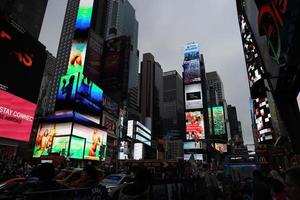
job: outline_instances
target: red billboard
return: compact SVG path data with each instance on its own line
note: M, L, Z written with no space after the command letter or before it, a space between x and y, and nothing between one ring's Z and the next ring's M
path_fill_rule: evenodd
M193 111L189 112L186 112L186 140L196 140L205 139L204 121L204 117L201 111Z
M21 98L4 91L0 89L0 137L6 138L23 141L29 141L35 111L36 105L32 103Z

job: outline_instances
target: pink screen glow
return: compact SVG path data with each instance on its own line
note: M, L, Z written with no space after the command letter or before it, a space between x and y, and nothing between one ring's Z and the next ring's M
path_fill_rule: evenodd
M13 95L0 89L0 137L23 141L29 141L32 126L33 122L36 105L19 97Z

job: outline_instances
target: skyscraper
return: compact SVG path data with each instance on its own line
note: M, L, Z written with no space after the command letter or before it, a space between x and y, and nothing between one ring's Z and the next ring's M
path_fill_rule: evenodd
M140 93L141 99L140 104L141 102L141 114L143 119L143 123L152 131L152 135L155 139L163 137L162 131L162 127L161 118L162 114L163 92L163 72L161 67L159 63L155 61L154 57L151 53L143 54L143 60L141 63L141 88Z
M1 0L0 3L0 13L1 11L5 14L8 15L19 25L25 30L31 34L35 39L38 39L42 25L47 5L48 1L49 0Z
M225 99L223 84L222 80L221 79L216 71L212 71L214 72L207 72L206 74L207 84L208 88L214 88L214 89L217 93L217 97L218 101L221 101Z
M163 105L162 109L163 127L163 132L165 138L173 140L178 139L182 139L182 134L185 129L184 116L183 83L182 77L178 73L175 69L174 71L163 72Z
M228 118L230 126L230 132L232 141L233 140L238 140L243 141L242 131L241 126L241 122L239 121L238 120L237 114L236 107L231 105L228 105L227 108L228 114Z
M106 31L105 36L106 40L122 36L127 36L130 40L129 65L128 74L128 95L132 97L128 97L127 102L128 108L136 111L138 101L133 97L137 97L136 93L136 89L138 85L139 54L138 48L138 22L135 15L135 10L128 0L111 0L113 1L108 1L107 6L107 13Z

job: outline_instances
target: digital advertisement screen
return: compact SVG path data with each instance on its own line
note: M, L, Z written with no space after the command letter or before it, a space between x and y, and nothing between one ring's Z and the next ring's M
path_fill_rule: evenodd
M215 144L215 149L221 152L227 152L227 144L215 143L214 146Z
M224 113L223 106L215 106L217 107L212 107L213 117L214 133L214 135L222 135L226 134L225 126Z
M75 29L70 56L69 61L67 74L73 74L77 72L83 72L84 65L85 63L87 44L89 28L90 28L94 0L81 0L79 4L79 6L76 20L75 25Z
M272 124L270 110L268 100L267 98L258 98L253 101L254 112L255 120L257 131L256 137L257 137L258 142L262 142L264 141L273 139L272 134Z
M72 123L40 123L39 126L35 142L34 148L33 157L39 157L42 155L48 155L49 149L50 151L53 143L53 141L55 136L67 135L71 135L71 131Z
M201 81L201 77L200 60L198 59L193 59L195 60L184 61L183 65L184 71L184 82L185 84L189 84L194 82L198 82Z
M72 136L71 139L70 149L69 154L70 154L70 158L77 159L83 159L84 153L85 141L86 143L85 138L83 138Z
M125 69L125 63L126 57L129 57L129 53L125 53L127 51L129 52L129 39L126 37L122 36L120 37L114 38L106 41L104 47L104 65L101 72L100 76L101 84L101 88L103 85L106 86L111 87L111 83L112 84L122 83L123 77L122 79L122 74Z
M143 144L141 143L134 143L134 160L138 160L143 159Z
M202 87L200 83L195 83L197 84L185 85L185 104L186 110L193 109L198 109L203 108L202 91Z
M297 102L299 110L300 112L300 92L297 97Z
M79 73L75 73L73 74L69 74L61 77L60 81L59 88L57 96L57 100L65 100L67 101L75 98L78 81L78 79Z
M73 133L74 136L78 136L86 139L84 157L84 159L93 160L105 160L106 156L107 136L107 132L104 131L96 128L87 127L79 124L74 124Z
M195 43L191 43L187 45L186 45L184 49L184 60L186 61L195 59L199 59L200 54L199 51L199 44Z
M90 30L87 53L86 58L86 63L84 69L83 74L90 78L96 85L100 85L101 82L100 81L101 67L103 67L102 61L102 57L104 45L104 41L97 34Z
M115 119L110 116L107 113L103 112L102 119L102 126L104 126L107 130L110 133L114 135L116 135L116 130L117 124L116 126L117 120L118 119Z
M23 33L9 23L5 20L0 19L0 53L1 67L2 71L0 74L0 89L31 102L36 104L38 97L41 84L46 59L46 55L45 46L44 46L34 38L27 33Z
M191 156L195 157L194 158L194 160L203 160L203 154L184 154L184 160L188 160L192 159Z
M103 99L103 92L96 84L92 83L90 79L82 74L80 74L79 82L78 86L78 90L77 94L78 94L92 102L96 104L96 105L100 105L102 103Z
M185 113L186 117L186 140L196 140L205 139L204 119L204 117L201 111L190 111L192 112L187 112Z
M124 159L128 159L129 151L129 146L127 141L121 141L120 144L120 146L119 159L124 160Z
M5 138L22 141L29 141L30 136L35 113L36 105L35 104L16 96L4 91L0 89L0 137Z
M68 153L69 144L70 136L56 136L54 137L53 138L52 146L51 151L51 153L60 153L58 154L65 156L63 157L67 157Z
M185 150L192 149L205 149L206 147L206 143L204 143L200 141L187 141L189 142L184 142L184 148Z

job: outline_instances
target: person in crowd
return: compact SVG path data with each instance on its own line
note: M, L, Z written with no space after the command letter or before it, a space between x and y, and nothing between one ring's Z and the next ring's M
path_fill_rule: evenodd
M38 172L38 177L40 181L40 182L34 190L35 191L42 191L51 190L66 189L66 187L60 184L54 180L55 174L55 172L54 167L52 163L44 163L39 167Z
M286 171L285 184L286 182L286 190L288 194L289 199L292 200L300 200L300 167L294 167L296 168L292 168Z
M269 182L271 189L272 196L273 200L287 200L288 198L287 192L285 190L285 186L283 178L280 175L276 170L271 170L269 174Z
M114 199L123 200L146 200L150 199L150 179L149 172L144 168L137 167L134 171L134 182L132 183L124 184L114 196Z
M258 170L254 170L253 173L253 179L254 177L253 184L253 200L268 200L272 199L270 189L267 184L265 178L262 173Z
M77 180L76 180L70 184L71 187L80 188L86 188L91 187L99 183L98 171L97 170L94 166L90 165L87 165L81 173L81 177Z

